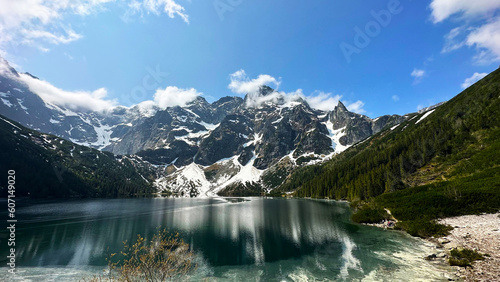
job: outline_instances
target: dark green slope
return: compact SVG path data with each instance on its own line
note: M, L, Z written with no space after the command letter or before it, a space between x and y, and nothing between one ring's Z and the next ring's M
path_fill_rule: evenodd
M420 208L424 207L426 216L431 219L451 215L498 210L500 206L500 119L500 70L497 70L435 110L424 119L420 120L426 113L419 114L392 130L387 130L348 150L331 161L319 166L307 167L296 171L280 189L284 191L295 191L296 196L359 200L366 201L377 197L373 202L393 209L396 217L405 220L413 220L415 216L422 215Z
M26 128L0 115L0 172L3 176L0 185L0 196L7 197L7 170L16 170L16 188L15 193L17 197L25 196L36 197L106 197L127 196L139 193L150 193L153 189L149 181L145 180L138 172L141 168L137 161L124 157L118 159L112 154L81 146L54 136L40 133ZM145 177L150 178L146 169L142 168Z

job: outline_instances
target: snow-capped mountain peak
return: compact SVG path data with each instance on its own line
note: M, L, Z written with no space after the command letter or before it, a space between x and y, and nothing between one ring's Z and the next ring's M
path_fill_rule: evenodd
M72 109L45 101L18 78L18 74L3 58L0 62L0 110L3 115L35 130L56 135L76 143L120 155L135 154L151 164L166 168L157 181L158 187L187 195L212 195L228 189L236 189L257 183L263 187L269 186L261 180L278 167L287 167L286 171L302 165L315 163L330 158L385 128L389 128L403 121L405 117L395 116L384 116L373 120L365 116L350 112L341 102L330 112L312 109L300 95L286 95L266 86L261 86L258 92L247 94L244 99L237 97L224 97L210 104L202 97L198 97L184 106L161 108L151 101L143 102L131 107L116 106L106 111L97 111Z

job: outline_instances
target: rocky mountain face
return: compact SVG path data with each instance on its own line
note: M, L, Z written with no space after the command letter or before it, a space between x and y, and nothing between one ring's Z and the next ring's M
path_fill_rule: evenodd
M138 106L132 108L116 107L108 113L84 110L76 110L46 102L26 84L21 80L21 75L35 77L27 73L23 74L19 73L9 65L4 59L0 58L0 113L5 116L18 122L32 129L42 132L56 135L81 145L99 149L103 149L119 139L120 136L126 133L133 123L141 123L148 115Z
M365 116L350 112L347 109L340 101L339 104L329 115L329 120L332 124L334 130L338 130L344 128L345 135L340 138L339 143L345 146L356 143L361 141L379 132L387 126L393 126L405 121L404 117L396 115L387 115L379 117L373 120Z
M170 107L163 109L153 105L139 104L129 108L118 106L107 112L85 111L71 109L45 102L35 91L19 79L20 74L8 65L6 61L2 61L3 66L0 70L0 113L5 116L35 130L52 134L79 144L120 155L135 155L161 169L162 173L155 181L156 188L188 196L201 196L218 194L237 194L260 193L271 190L282 182L294 168L323 161L382 130L401 123L406 118L397 115L380 117L373 120L366 116L351 112L340 102L333 110L325 112L311 108L306 101L299 98L292 100L266 86L262 86L258 92L249 94L243 99L239 97L224 97L210 104L201 96L182 107Z

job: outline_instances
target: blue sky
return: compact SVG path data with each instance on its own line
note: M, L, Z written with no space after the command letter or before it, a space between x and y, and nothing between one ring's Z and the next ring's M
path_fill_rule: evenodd
M52 0L0 0L0 54L17 68L31 73L69 95L76 91L87 92L97 98L128 106L153 98L158 93L177 95L202 94L209 102L227 95L239 95L237 89L228 87L232 78L241 84L256 82L258 77L287 94L300 92L322 108L331 108L338 98L354 110L373 117L385 114L404 114L451 98L463 90L467 79L472 82L497 68L500 60L500 1L482 0L475 1L449 0L415 1L406 0L362 1L334 1L330 0L300 1L229 0L203 1L173 0ZM246 75L230 76L240 70ZM97 95L94 91L102 88L106 91Z

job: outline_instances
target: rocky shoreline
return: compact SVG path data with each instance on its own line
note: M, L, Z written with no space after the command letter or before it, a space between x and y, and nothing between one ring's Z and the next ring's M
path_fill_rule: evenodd
M442 219L437 221L438 223L452 226L454 228L447 237L430 239L429 240L437 244L437 248L445 251L431 255L430 259L444 260L446 262L451 250L455 248L461 249L465 248L473 250L486 255L484 260L480 260L473 263L471 267L454 267L456 272L456 276L466 281L500 281L500 213L494 214L470 215Z
M436 222L442 224L452 226L453 228L448 236L440 238L428 238L427 240L435 245L435 249L433 253L429 254L425 259L440 265L450 267L448 260L452 249L471 249L485 255L485 259L473 262L471 267L461 267L455 266L451 267L455 270L453 277L449 277L449 281L500 281L500 213L494 214L470 215L441 219ZM367 225L387 229L393 229L387 226L388 221L378 224L365 224Z

